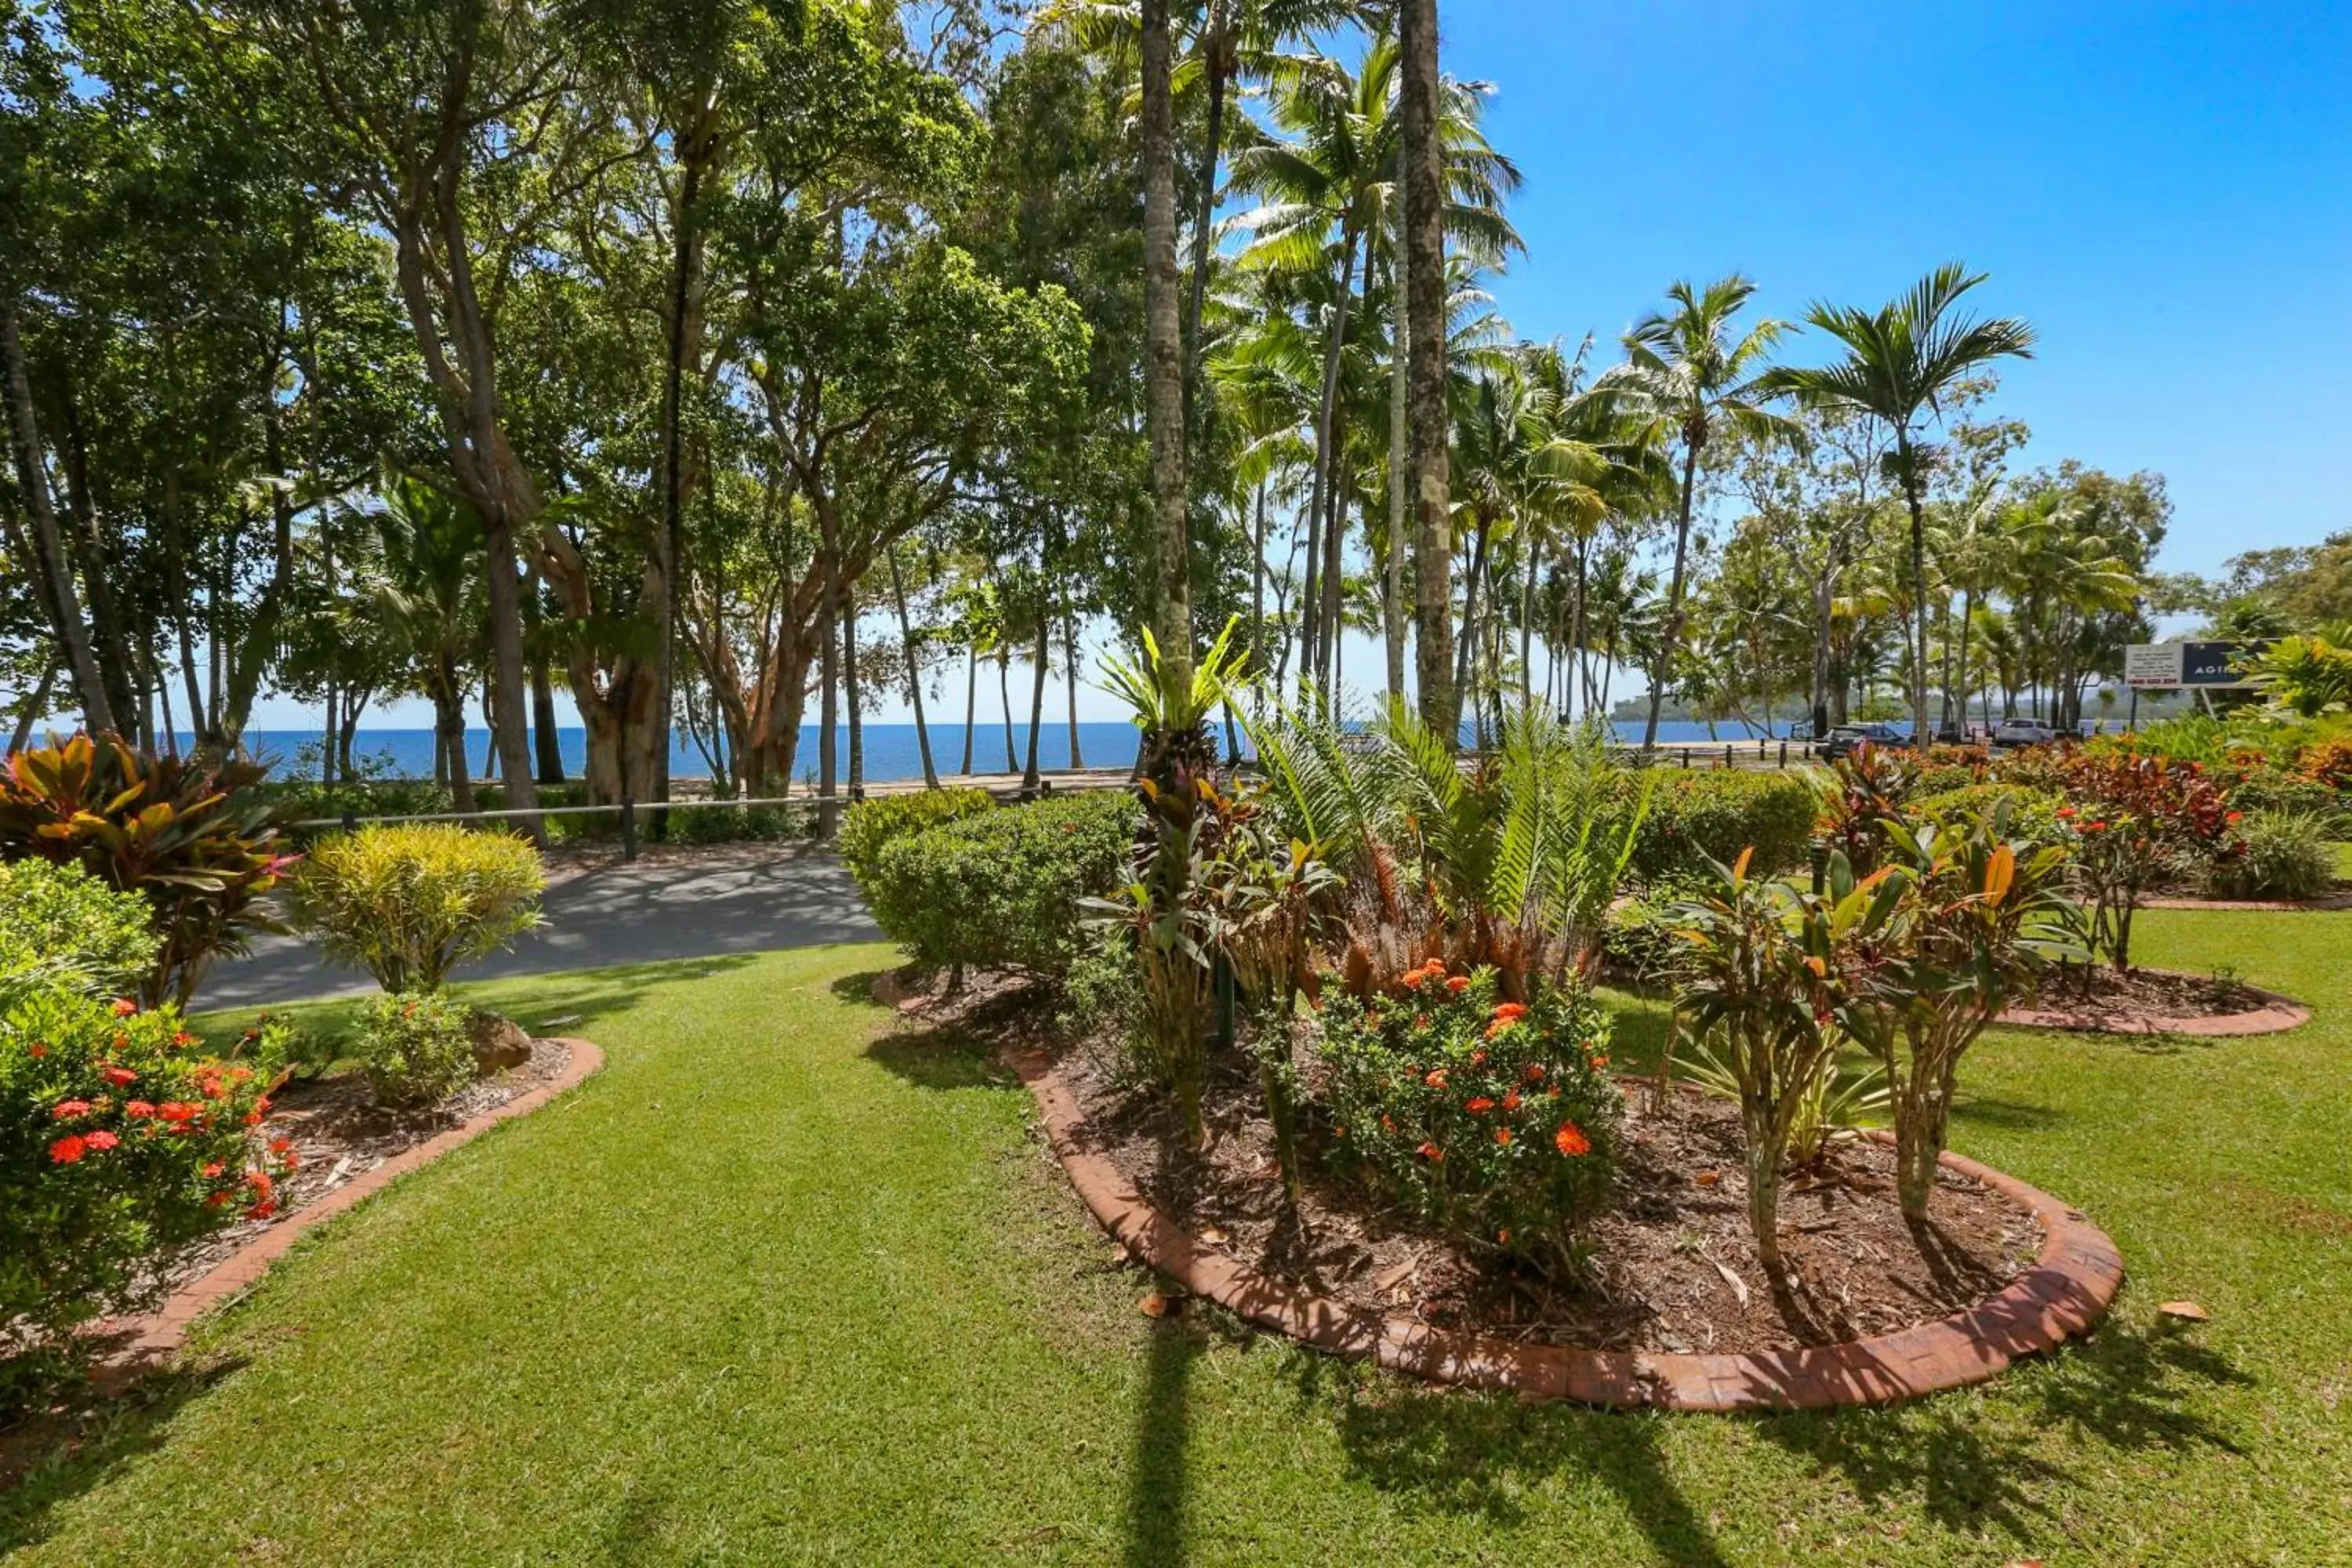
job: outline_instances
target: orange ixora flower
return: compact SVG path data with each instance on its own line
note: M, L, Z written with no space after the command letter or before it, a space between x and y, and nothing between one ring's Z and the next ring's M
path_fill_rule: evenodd
M1465 1109L1473 1115L1484 1115L1494 1108L1496 1101L1490 1097L1477 1096L1465 1102Z
M1496 1130L1493 1140L1497 1145L1507 1146L1513 1142L1514 1135L1508 1127L1500 1127Z
M111 1005L111 1011L117 1017L135 1015L139 1010L137 1003L130 998L116 998Z
M1502 1102L1505 1110L1516 1110L1521 1102L1518 1091L1515 1089L1507 1092Z
M78 1099L70 1099L58 1102L52 1111L53 1120L68 1120L87 1114L92 1109L90 1100Z
M53 1163L66 1164L77 1163L84 1157L87 1143L83 1137L77 1135L68 1135L56 1141L50 1145L48 1152Z
M1433 1142L1423 1142L1415 1152L1425 1158L1434 1162L1443 1161L1443 1152Z
M102 1075L108 1083L116 1087L125 1087L136 1081L138 1075L132 1070L118 1066L106 1068Z
M110 1131L98 1130L86 1134L83 1141L89 1149L101 1152L115 1148L119 1142L119 1136Z
M1562 1123L1554 1137L1555 1145L1562 1155L1568 1157L1580 1157L1591 1152L1590 1141L1581 1130L1571 1121Z
M1545 1068L1541 1064L1530 1062L1526 1068L1525 1076L1530 1083L1540 1081L1545 1075Z
M1526 1005L1515 1002L1505 1002L1497 1005L1493 1010L1492 1017L1498 1021L1512 1021L1525 1016L1529 1009Z
M1448 978L1445 983L1448 993L1459 996L1469 987L1470 982L1467 977L1456 975Z
M1447 1086L1446 1071L1442 1068L1431 1070L1423 1079L1425 1086L1433 1089L1442 1089Z

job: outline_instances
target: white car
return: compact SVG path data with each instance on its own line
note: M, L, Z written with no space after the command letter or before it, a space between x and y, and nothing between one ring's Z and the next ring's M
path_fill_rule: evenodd
M2061 739L2064 732L2054 726L2038 720L2012 719L2004 721L1993 731L1990 743L1997 747L2021 747L2051 744Z

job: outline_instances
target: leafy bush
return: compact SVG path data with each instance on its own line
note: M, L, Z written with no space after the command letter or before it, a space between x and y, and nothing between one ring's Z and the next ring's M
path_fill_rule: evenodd
M2228 786L2229 806L2248 816L2262 813L2303 816L2333 828L2352 816L2352 796L2306 775L2266 767L2245 774Z
M1753 847L1752 865L1763 875L1788 870L1805 863L1816 814L1816 799L1801 773L1735 770L1696 772L1659 770L1635 841L1628 868L1645 884L1696 880L1709 874L1709 862L1727 864ZM1612 817L1628 819L1639 786L1629 777L1612 789ZM1609 841L1612 836L1604 830L1594 837Z
M2352 738L2339 736L2313 742L2302 746L2295 755L2295 769L2303 777L2333 792L2352 793Z
M0 859L39 858L78 865L109 887L143 896L160 944L138 990L151 1005L168 996L184 1005L215 957L243 951L252 932L272 925L254 906L290 862L278 852L281 810L260 787L267 770L259 764L150 758L115 739L78 735L61 744L16 753L0 779Z
M679 845L702 845L748 842L769 843L793 841L809 837L810 813L795 805L757 806L710 805L668 813L667 827L668 842Z
M873 798L851 805L842 817L837 835L838 848L848 870L862 886L872 876L882 847L898 838L994 810L995 801L986 791L973 788L952 788Z
M2234 830L2238 817L2213 775L2199 763L2179 762L2121 746L2068 751L2057 770L2068 802L2057 812L2073 835L2072 863L2076 881L2090 904L2089 939L2095 953L2107 957L2118 971L2127 970L2133 921L2145 890L2163 877L2232 858L2242 847Z
M2004 1008L2031 998L2050 967L2079 957L2077 911L2062 892L2067 850L2035 847L2008 837L2008 810L1999 806L1990 816L1950 828L1905 822L1890 835L1888 860L1877 892L1835 865L1832 889L1839 902L1826 943L1813 947L1836 981L1829 999L1837 1025L1877 1057L1885 1071L1895 1127L1898 1196L1906 1217L1924 1221L1944 1147L1960 1059ZM1873 914L1845 930L1844 907L1869 894ZM1877 922L1891 890L1892 919Z
M120 892L88 876L78 865L26 860L0 864L0 984L16 975L40 974L86 991L110 995L134 991L152 967L160 941L150 928L148 904L135 894Z
M1979 745L1937 744L1930 747L1924 761L1918 765L1912 784L1915 795L1938 794L1985 782L1991 773L1991 756L1989 747Z
M469 1024L472 1010L435 991L408 994L392 993L371 997L362 1010L360 1055L363 1072L378 1102L398 1109L416 1109L433 1105L472 1082L477 1071Z
M1662 984L1672 976L1683 947L1675 933L1682 922L1678 910L1680 883L1654 888L1617 900L1609 910L1602 930L1602 954L1611 976L1639 986Z
M2208 891L2216 898L2242 900L2303 900L2319 897L2330 889L2334 877L2334 852L2318 822L2309 816L2267 811L2248 815L2237 825L2238 837L2235 852L2218 858L2208 866L2205 879Z
M958 982L967 966L1015 966L1053 977L1064 973L1082 949L1080 898L1106 895L1125 882L1139 816L1134 798L1123 792L1091 792L996 809L887 841L859 884L883 930L921 964L948 968Z
M1318 1052L1325 1070L1324 1100L1334 1125L1334 1155L1389 1196L1434 1223L1474 1251L1513 1258L1553 1275L1574 1275L1584 1266L1584 1231L1609 1198L1621 1131L1622 1094L1606 1074L1609 1018L1588 995L1567 986L1541 986L1528 1005L1498 1002L1495 972L1448 976L1435 961L1397 980L1397 993L1367 999L1332 993L1322 1006Z
M543 878L536 848L520 837L445 824L374 825L321 840L296 871L289 889L296 924L319 936L328 957L368 969L384 991L438 990L454 966L486 955L536 924Z
M0 1368L16 1355L16 1375L44 1369L71 1349L68 1330L95 1317L139 1310L161 1293L159 1265L173 1249L207 1235L242 1213L266 1216L274 1207L273 1187L293 1163L282 1148L258 1160L248 1151L248 1129L266 1110L267 1065L204 1057L172 1008L141 1012L130 1001L102 1002L64 986L19 981L0 1004Z
M2072 843L2072 833L2058 814L2064 803L2062 796L2023 784L1987 782L1916 797L1909 805L1908 815L1945 826L1956 826L1988 818L2005 804L2008 808L2009 837L2037 847L2064 847Z
M1836 761L1825 775L1820 775L1819 813L1815 826L1832 853L1843 856L1855 873L1865 875L1878 865L1890 830L1901 821L1906 805L1918 791L1918 770L1910 753L1899 748L1865 743ZM1752 868L1761 874L1770 874L1771 867Z

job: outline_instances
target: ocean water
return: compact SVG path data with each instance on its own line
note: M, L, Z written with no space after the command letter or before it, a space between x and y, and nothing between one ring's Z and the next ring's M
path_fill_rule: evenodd
M434 736L430 728L361 728L352 752L388 776L427 779L433 773ZM866 778L877 783L922 777L915 725L868 723L863 729ZM276 777L317 776L320 734L315 731L268 730L247 731L247 745L276 763ZM1136 756L1139 732L1129 723L1096 721L1078 725L1081 760L1088 767L1126 767ZM983 773L1019 772L1025 765L1026 727L1016 723L1010 764L1003 726L983 724L975 729L973 771ZM1662 746L1755 744L1734 724L1719 726L1711 739L1704 723L1668 721L1659 726ZM963 725L952 723L929 726L935 764L942 773L957 772L962 760ZM1042 727L1039 737L1039 764L1048 771L1070 766L1067 726L1057 721ZM710 763L688 736L673 740L671 776L681 779L709 776ZM556 732L568 775L578 777L584 766L584 731L566 726ZM467 731L467 750L476 776L489 773L491 739L486 728ZM802 780L814 780L818 726L803 725L795 768ZM1635 721L1613 725L1619 739L1638 742L1642 726ZM846 729L842 733L840 765L846 778Z

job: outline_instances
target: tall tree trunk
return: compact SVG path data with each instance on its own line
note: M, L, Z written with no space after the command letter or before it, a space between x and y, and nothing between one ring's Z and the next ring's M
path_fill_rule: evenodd
M855 583L845 583L842 617L843 682L847 712L848 744L846 779L847 792L851 800L862 799L865 782L865 763L863 742L862 701L857 672L857 645L859 613Z
M839 575L835 528L828 505L818 509L824 534L821 546L824 552L823 602L821 612L820 676L821 687L819 745L818 837L830 842L838 827L837 771L838 674Z
M139 664L111 580L116 558L100 529L93 469L72 374L62 369L57 377L65 426L65 453L70 499L67 550L87 588L91 644L111 710L127 726L135 713L141 718L142 744L152 742L152 708L143 700L146 680L133 678ZM282 471L272 458L271 472ZM278 499L282 512L283 493Z
M1302 697L1309 689L1320 694L1329 666L1328 644L1337 632L1332 580L1333 498L1338 487L1338 388L1351 302L1357 239L1352 228L1343 226L1341 237L1342 271L1326 331L1316 422L1308 518L1307 577L1302 608L1304 622L1301 674Z
M976 730L976 703L979 653L976 638L968 647L967 702L962 738L962 752L960 773L968 777L973 771Z
M1009 773L1019 772L1020 766L1015 742L1015 734L1009 698L1009 645L1000 647L997 657L999 679L1001 712L1006 761L1004 771Z
M436 732L447 769L446 779L455 810L469 813L476 809L466 747L466 723L463 695L454 658L444 657L439 661L432 699L435 704Z
M1924 510L1918 486L1915 458L1906 430L1897 426L1900 471L1910 523L1909 550L1913 595L1913 620L1914 640L1912 704L1915 714L1915 745L1924 752L1929 742L1927 689L1927 618L1925 569Z
M1041 602L1039 608L1036 641L1034 645L1033 687L1023 784L1024 791L1035 793L1040 782L1039 750L1045 695L1051 661L1051 618Z
M25 698L12 731L6 752L11 755L26 750L34 729L39 720L47 715L58 666L53 655L44 664L42 676L37 685Z
M1417 512L1416 658L1422 718L1450 746L1458 743L1458 696L1451 678L1451 519L1444 323L1446 286L1436 0L1400 0L1402 161L1405 189L1406 281L1411 398L1412 500Z
M1390 374L1389 468L1387 489L1387 553L1384 574L1385 622L1383 630L1387 693L1392 704L1403 701L1405 651L1404 563L1407 546L1406 500L1409 489L1407 342L1410 319L1409 289L1400 287L1399 264L1405 248L1405 219L1410 181L1395 182L1395 218L1389 268L1393 315Z
M545 658L533 660L530 667L530 692L532 706L532 736L536 764L536 782L543 785L561 785L566 782L552 686Z
M1318 649L1319 662L1318 687L1327 713L1337 697L1335 656L1339 637L1344 634L1344 587L1343 557L1346 530L1347 489L1339 482L1339 449L1337 439L1343 434L1336 412L1331 425L1334 442L1331 457L1332 472L1327 507L1322 581L1321 640Z
M1076 617L1074 611L1064 617L1064 637L1066 668L1069 766L1073 771L1084 768L1078 714L1078 683Z
M1254 679L1262 676L1266 667L1264 654L1265 603L1266 576L1265 546L1267 482L1262 478L1256 487L1252 579L1252 611L1250 670ZM1264 686L1262 682L1254 688L1258 712L1263 713Z
M1524 542L1520 553L1519 645L1521 707L1532 707L1532 667L1531 649L1534 582L1535 574L1532 548Z
M674 150L680 162L680 196L674 218L674 247L661 415L663 513L654 616L656 656L653 722L658 735L655 760L654 799L668 800L670 737L675 727L677 601L684 575L682 403L684 373L696 324L690 308L701 250L696 208L706 170L716 155L717 107L706 96L697 108L693 125L677 127L673 136Z
M12 444L21 493L32 520L47 601L58 640L65 650L86 726L94 732L117 732L119 724L93 650L73 576L68 564L26 374L15 302L0 303L0 358L4 358Z
M1202 365L1202 337L1206 279L1210 265L1227 86L1233 70L1231 0L1211 0L1201 45L1207 95L1204 142L1198 179L1198 214L1192 242L1189 300L1182 342L1192 374L1186 381L1185 421L1188 432L1207 411L1193 405L1192 395Z
M1478 644L1475 633L1479 594L1486 573L1490 526L1483 511L1474 508L1472 554L1465 569L1462 626L1453 684L1460 700L1471 701L1475 712L1473 679L1474 664ZM1456 742L1450 736L1449 744Z
M1146 406L1156 516L1154 599L1164 682L1171 691L1190 688L1192 655L1189 604L1189 528L1184 419L1184 393L1174 193L1172 55L1169 0L1140 0L1141 153L1144 195Z
M1657 662L1654 669L1643 746L1644 752L1654 751L1669 668L1679 645L1683 629L1683 603L1686 576L1688 538L1692 518L1696 473L1702 444L1686 432L1675 553L1666 616Z
M1834 599L1834 566L1828 566L1817 576L1813 589L1815 626L1810 706L1814 741L1818 742L1826 736L1830 724L1829 716L1832 623Z
M1572 615L1569 641L1569 649L1572 665L1569 685L1569 705L1572 710L1578 696L1581 696L1585 710L1589 716L1593 706L1589 666L1585 651L1588 581L1587 565L1590 541L1580 534L1577 543Z
M917 643L912 630L896 543L887 552L893 594L902 637L902 649L908 673L908 695L917 730L919 758L926 788L937 789L939 783L925 718Z

